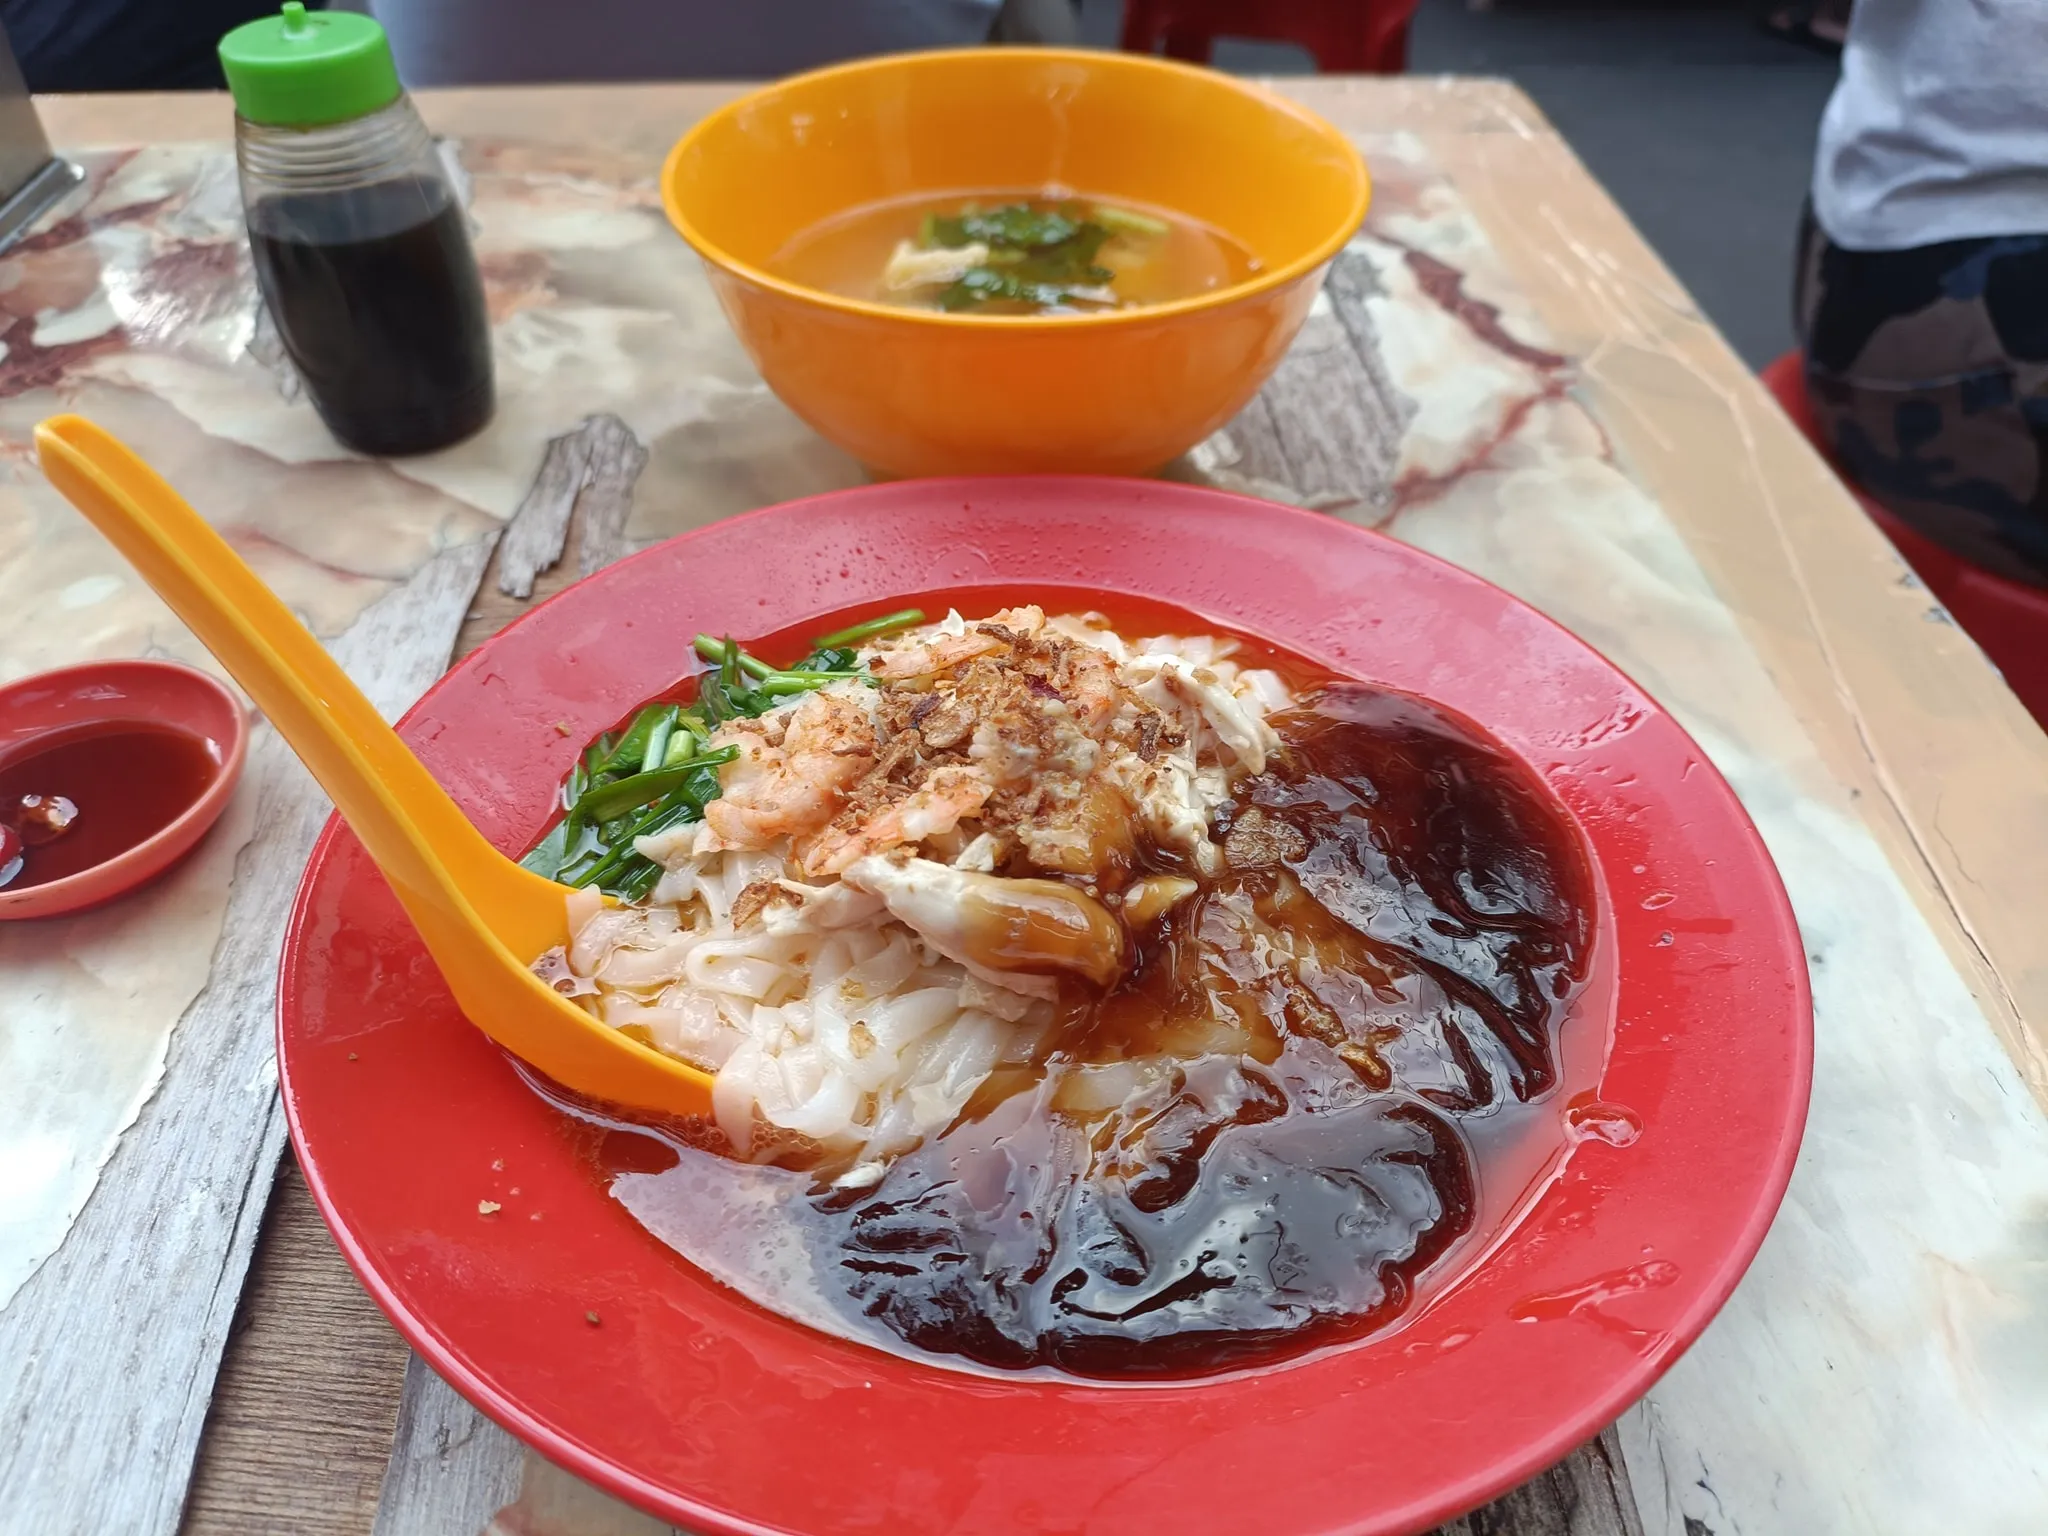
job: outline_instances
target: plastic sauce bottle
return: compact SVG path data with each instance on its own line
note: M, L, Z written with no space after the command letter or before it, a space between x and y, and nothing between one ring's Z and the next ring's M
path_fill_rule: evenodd
M236 135L241 187L257 282L282 340L319 414L338 441L364 453L385 456L426 452L456 443L484 427L495 408L489 329L482 288L462 209L426 128L400 86L384 30L369 16L343 12L310 14L295 0L279 15L237 27L218 48L237 111Z

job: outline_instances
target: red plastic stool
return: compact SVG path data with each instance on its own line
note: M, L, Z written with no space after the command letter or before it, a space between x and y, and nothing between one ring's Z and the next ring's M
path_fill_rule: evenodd
M1126 0L1120 47L1129 52L1163 52L1169 57L1201 63L1209 62L1216 38L1226 36L1296 43L1309 51L1324 72L1399 73L1406 69L1409 25L1419 0Z
M2048 728L2048 589L2037 588L1982 570L1924 537L1862 492L1841 470L1821 432L1806 390L1803 355L1796 351L1778 357L1760 375L1789 417L1829 463L1928 588L1999 669L2007 683L2044 728Z

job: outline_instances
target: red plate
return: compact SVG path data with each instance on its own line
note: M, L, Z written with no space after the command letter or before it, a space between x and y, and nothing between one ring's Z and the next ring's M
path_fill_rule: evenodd
M666 1519L703 1532L1102 1533L1257 1531L1266 1536L1415 1531L1479 1503L1552 1463L1616 1416L1691 1342L1739 1279L1776 1209L1793 1163L1811 1078L1810 1003L1797 929L1774 868L1730 790L1671 718L1589 647L1497 589L1417 551L1321 516L1169 483L1045 478L884 484L765 510L647 550L560 595L465 660L410 713L403 732L489 838L514 853L532 840L579 745L672 681L696 631L759 636L855 605L986 584L1153 596L1263 635L1352 675L1432 697L1482 722L1537 769L1580 825L1598 868L1601 935L1587 1004L1613 1024L1597 1094L1642 1126L1634 1140L1584 1139L1520 1224L1482 1263L1393 1331L1282 1367L1211 1381L1136 1387L991 1380L877 1354L771 1316L700 1275L649 1236L605 1192L586 1143L456 1011L427 955L352 835L330 823L302 885L282 966L278 1057L292 1133L312 1192L361 1280L415 1348L474 1404L558 1463Z

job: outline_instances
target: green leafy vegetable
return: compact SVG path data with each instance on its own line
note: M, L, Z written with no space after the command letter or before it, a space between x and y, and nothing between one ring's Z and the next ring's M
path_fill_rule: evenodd
M556 823L543 840L519 860L522 866L549 879L557 879L559 871L567 861L567 841L568 823L566 819Z
M857 652L850 646L821 646L793 670L802 672L855 673L861 671Z
M939 295L940 307L952 311L970 309L996 300L1046 308L1077 302L1104 303L1103 288L1114 280L1114 271L1095 264L1095 256L1113 231L1105 223L1085 216L1078 204L1039 209L1020 202L984 212L970 208L953 217L927 217L920 231L921 244L928 249L955 249L980 243L990 250L985 263L971 268Z
M704 779L689 789L678 791L627 822L610 841L608 850L595 860L580 867L564 869L556 878L581 889L593 885L625 900L626 884L653 870L657 879L660 867L636 852L635 839L702 819L702 806L719 795L715 767L698 770Z
M730 639L721 639L699 633L694 640L694 649L700 658L715 665L722 665L726 659L728 647L732 649L738 673L759 680L773 674L774 668L738 649Z
M642 762L655 729L665 719L672 722L676 712L675 705L656 705L641 710L617 743L590 771L594 774L613 773L636 770Z
M662 768L668 764L669 748L680 712L676 706L665 706L655 720L640 758L639 767L642 774Z
M976 267L969 270L939 295L941 309L956 312L998 300L1024 303L1042 308L1062 306L1075 296L1072 290L1057 283L1030 281L1012 273L985 267Z
M1003 206L986 212L965 210L958 216L932 218L928 223L927 248L954 248L975 243L1019 249L1056 247L1072 239L1086 227L1073 208L1037 209L1022 203Z

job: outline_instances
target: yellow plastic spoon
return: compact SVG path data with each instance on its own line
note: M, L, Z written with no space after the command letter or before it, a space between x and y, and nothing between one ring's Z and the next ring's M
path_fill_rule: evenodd
M204 520L148 465L114 437L83 418L66 414L42 422L35 431L41 464L51 483L111 541L234 676L322 785L378 866L424 940L464 1014L491 1038L565 1087L632 1108L671 1114L709 1113L710 1077L605 1026L532 974L530 961L567 939L565 887L522 868L489 845L312 635Z

